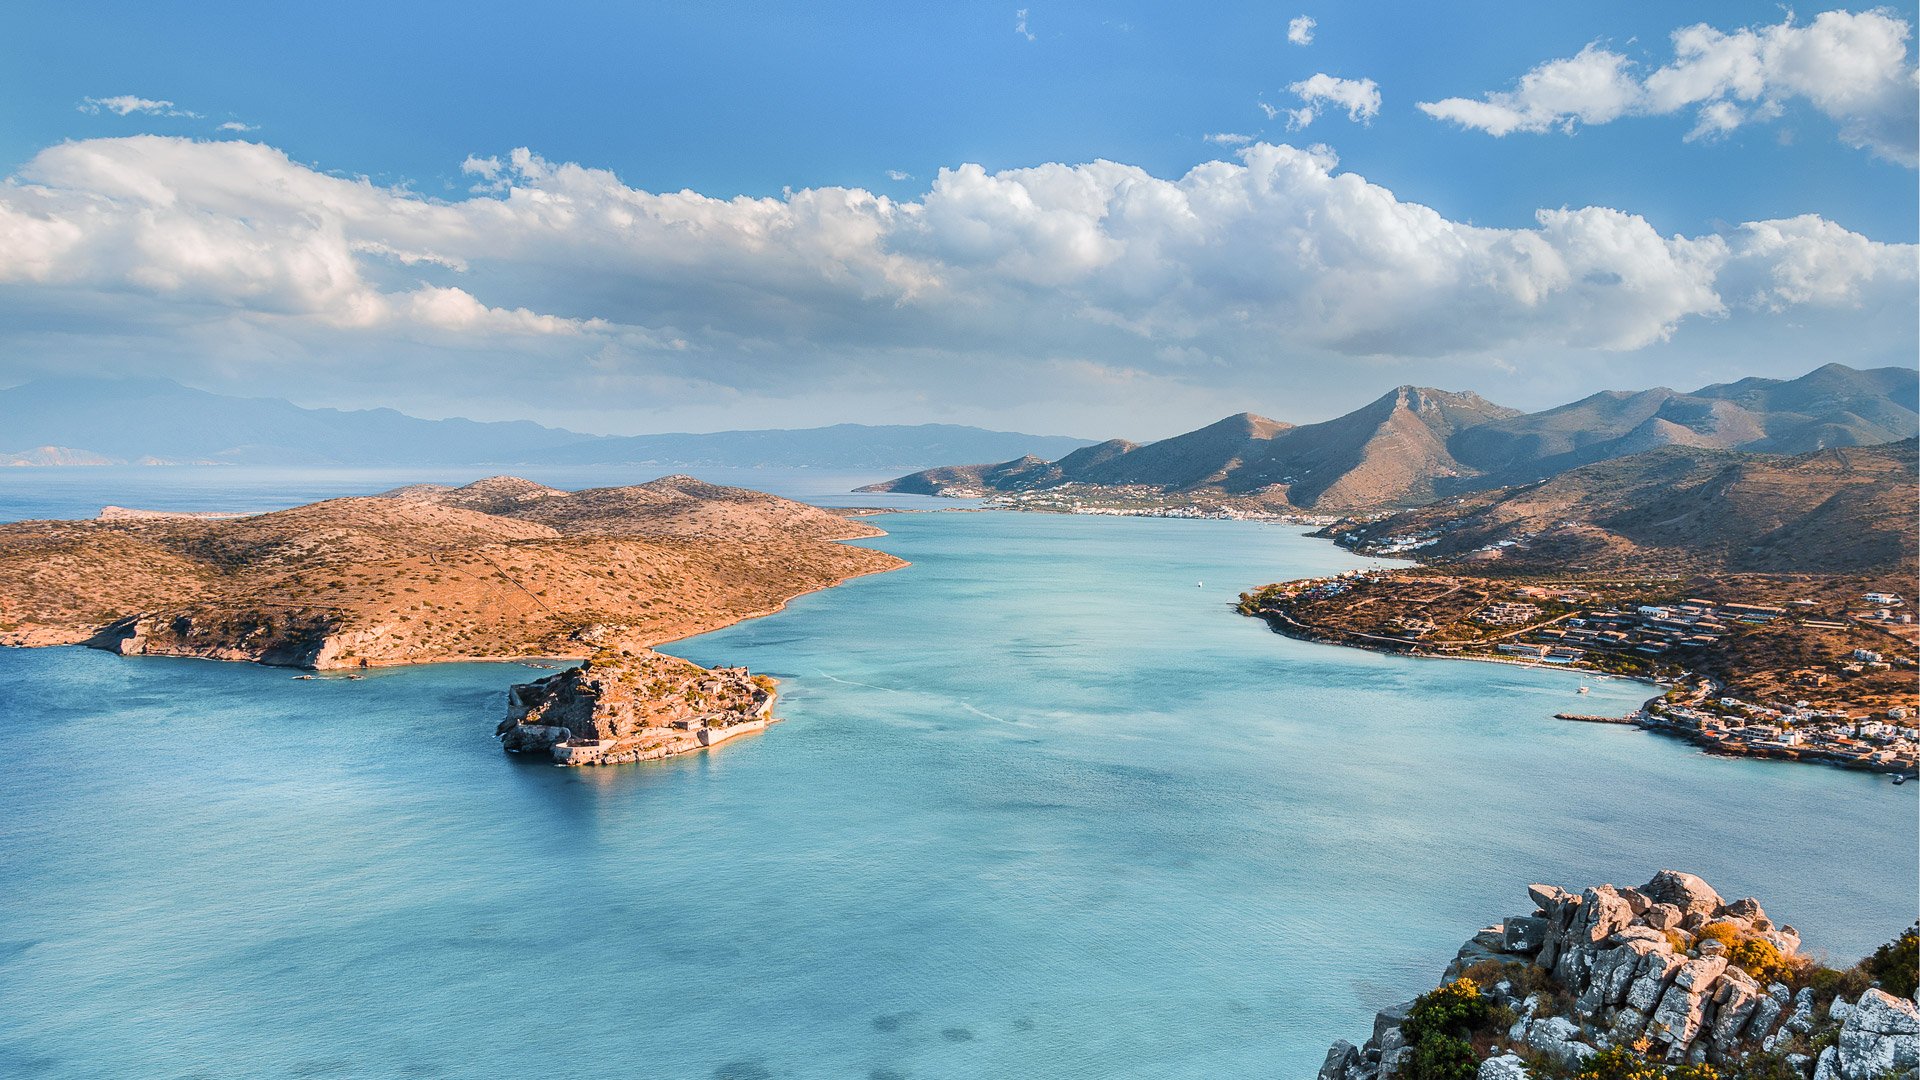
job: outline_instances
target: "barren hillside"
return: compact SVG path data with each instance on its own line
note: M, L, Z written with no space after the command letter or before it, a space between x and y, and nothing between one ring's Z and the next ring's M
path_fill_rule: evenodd
M776 497L674 477L650 484L570 494L500 477L458 489L415 487L381 497L330 500L276 513L234 519L134 518L84 522L29 522L0 526L0 644L90 643L127 652L179 654L323 667L534 655L578 656L602 645L644 646L699 633L775 609L793 596L903 564L884 553L831 541L881 533L867 524Z

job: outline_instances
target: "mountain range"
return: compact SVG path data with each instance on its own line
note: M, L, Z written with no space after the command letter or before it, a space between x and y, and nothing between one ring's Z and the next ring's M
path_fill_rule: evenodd
M1920 423L1920 374L1905 368L1858 370L1831 363L1794 380L1751 378L1683 393L1669 389L1598 393L1569 404L1531 414L1500 406L1472 393L1403 386L1333 421L1297 426L1247 412L1190 432L1143 446L1117 439L1087 446L1052 461L1033 456L993 464L945 466L901 477L866 490L929 494L1081 491L1150 498L1174 496L1232 500L1268 509L1344 513L1424 505L1447 495L1526 484L1589 464L1671 446L1784 454L1893 442L1913 436Z
M0 391L0 465L75 465L204 463L290 465L651 464L701 466L804 466L853 469L901 467L956 460L1067 454L1090 440L995 431L958 425L843 425L806 429L612 436L584 434L525 421L479 422L463 419L427 420L388 409L346 410L304 408L283 400L227 396L186 387L168 379L46 378Z

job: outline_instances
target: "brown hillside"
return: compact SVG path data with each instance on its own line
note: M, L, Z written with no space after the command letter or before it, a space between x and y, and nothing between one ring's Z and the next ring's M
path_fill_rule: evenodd
M1915 440L1878 446L1827 450L1790 457L1673 447L1575 469L1537 484L1452 499L1371 522L1337 527L1333 533L1364 549L1377 548L1394 537L1434 539L1418 552L1431 561L1463 561L1520 571L1625 568L1726 572L1912 573L1917 555L1915 520L1920 519Z
M525 482L486 482L480 490L411 488L387 497L338 499L245 519L203 520L173 518L0 524L0 644L92 643L120 651L188 655L321 667L534 655L585 656L597 645L645 646L710 630L778 607L795 595L903 564L882 552L830 542L839 537L879 535L871 526L773 496L670 477L641 487L518 497ZM458 502L492 505L529 516L534 505L551 523L461 509Z

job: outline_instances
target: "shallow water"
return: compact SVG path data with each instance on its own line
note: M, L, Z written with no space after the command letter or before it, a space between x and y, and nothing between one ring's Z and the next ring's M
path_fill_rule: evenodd
M1752 894L1836 958L1853 958L1914 919L1916 797L1882 779L1803 765L1723 760L1633 729L1552 721L1554 710L1627 710L1647 689L1520 667L1396 658L1288 641L1229 610L1239 588L1357 565L1352 555L1283 527L1238 523L973 513L889 516L873 542L914 566L797 600L786 612L673 647L699 662L744 664L783 678L782 725L697 758L574 771L504 757L489 737L506 684L538 673L507 665L461 665L301 682L278 670L62 649L0 654L0 1076L1310 1077L1331 1039L1364 1035L1373 1010L1432 985L1459 941L1485 922L1526 909L1525 883L1642 882L1664 865L1696 870L1731 896Z

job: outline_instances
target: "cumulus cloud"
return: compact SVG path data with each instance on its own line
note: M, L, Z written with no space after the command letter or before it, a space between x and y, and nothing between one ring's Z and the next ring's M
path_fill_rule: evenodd
M1793 101L1804 101L1837 123L1843 143L1912 167L1920 150L1920 75L1907 55L1912 26L1890 11L1828 11L1801 25L1790 14L1780 23L1725 32L1701 23L1672 32L1672 61L1648 72L1626 56L1594 43L1573 57L1549 61L1524 74L1511 90L1488 93L1479 99L1451 98L1418 104L1428 115L1500 136L1516 132L1572 131L1578 124L1603 124L1627 116L1668 115L1692 110L1696 119L1687 139L1720 137L1744 125L1774 119Z
M97 114L103 111L111 112L123 117L136 113L173 117L198 118L199 114L178 108L175 103L169 100L143 98L133 95L117 95L103 98L86 97L77 107L82 113Z
M1303 14L1292 19L1288 22L1287 38L1290 43L1301 46L1309 45L1313 41L1314 31L1317 24L1316 20L1309 16Z
M1351 121L1369 124L1380 110L1382 100L1377 84L1371 79L1350 80L1321 73L1317 73L1307 79L1290 84L1289 90L1304 102L1299 108L1274 110L1262 103L1270 119L1282 114L1286 116L1288 130L1298 130L1311 124L1323 107L1329 105L1345 109Z
M1751 318L1767 311L1876 307L1914 324L1915 246L1878 243L1816 216L1753 223L1699 236L1662 235L1642 217L1612 208L1546 209L1525 229L1463 224L1340 169L1330 150L1258 143L1169 179L1109 160L991 172L975 164L942 169L921 196L907 202L857 188L800 189L772 199L646 192L601 169L549 161L528 150L466 160L462 170L496 189L447 201L320 171L259 143L141 136L65 143L45 149L0 188L0 310L71 312L67 336L0 318L0 350L50 349L71 357L109 322L149 351L172 339L187 354L221 343L269 356L364 356L368 377L393 377L401 354L433 368L495 352L516 372L654 380L646 385L828 389L951 383L954 395L1019 377L1033 365L1097 389L1083 360L1163 391L1220 361L1259 366L1281 341L1296 355L1411 358L1550 349L1633 350L1666 340L1688 321Z

